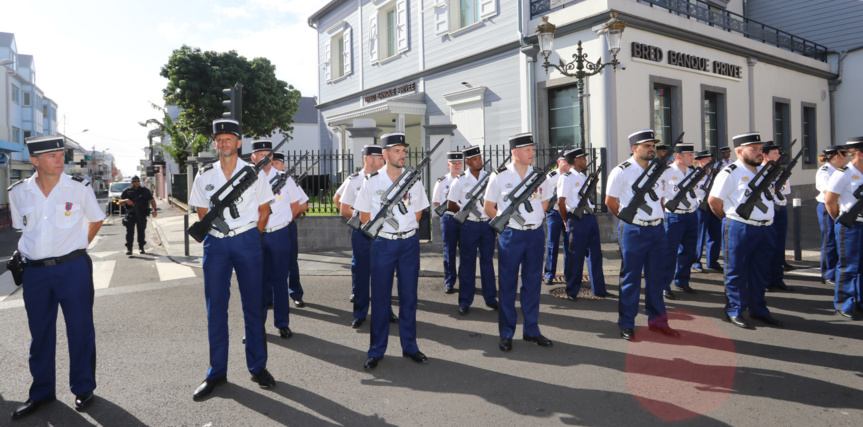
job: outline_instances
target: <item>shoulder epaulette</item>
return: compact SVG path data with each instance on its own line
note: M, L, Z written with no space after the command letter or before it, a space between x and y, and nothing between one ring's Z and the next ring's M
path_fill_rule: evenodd
M626 161L617 166L621 169L624 169L630 166L631 164L630 162Z
M727 173L730 173L736 169L737 167L734 163L731 164L722 170L729 172Z
M74 181L84 184L84 186L89 186L90 184L91 183L82 177L76 176L74 176L70 178Z
M464 171L460 174L459 174L457 178L459 177L463 177L466 176L466 172Z
M201 174L205 173L214 168L214 166L212 163L202 167L199 171L199 174Z
M499 174L500 173L504 172L507 168L507 166L508 165L504 164L500 166L494 171L494 172Z
M827 169L829 168L827 164L823 165L820 169L825 171L829 170Z
M556 170L554 170L548 173L548 177L553 177L558 174L558 171Z
M442 176L437 179L437 182L441 182L446 179L446 175Z
M846 166L843 166L839 168L838 167L838 171L842 171L843 172L847 170L848 169L848 165L844 165Z
M348 178L351 179L355 178L360 175L360 172L358 171L351 174L350 174Z
M689 165L688 170L695 170L695 166L690 166Z
M573 173L572 172L571 170L567 172L563 175L565 176L569 176Z
M375 171L371 173L366 176L366 178L370 178L375 176L379 174L379 171Z
M7 191L10 191L15 187L19 185L24 182L24 180L20 180L10 185L7 189Z

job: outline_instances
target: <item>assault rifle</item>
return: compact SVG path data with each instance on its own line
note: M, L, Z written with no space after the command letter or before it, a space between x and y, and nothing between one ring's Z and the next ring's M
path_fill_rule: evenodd
M230 229L224 218L224 210L228 209L232 218L238 218L240 214L236 206L242 195L257 179L262 168L268 164L273 153L274 153L289 140L286 136L275 148L260 161L253 166L246 165L210 197L210 206L204 217L190 226L186 232L198 242L202 242L214 225L223 234L229 233Z
M434 209L435 213L440 217L444 215L447 210L448 206L448 201L449 200L445 199L444 202ZM491 159L487 159L483 164L481 168L482 171L489 162L490 164ZM465 172L466 175L469 172Z
M593 210L590 206L589 201L589 197L595 193L599 180L599 176L605 163L600 163L593 173L589 174L585 182L582 186L578 194L580 198L578 203L574 209L571 212L576 219L581 220L585 213L593 214Z
M745 201L736 208L736 213L742 218L748 220L756 206L762 212L766 213L768 209L761 199L762 194L770 201L774 200L770 188L782 172L782 167L779 165L788 157L786 152L776 161L770 161L759 170L755 177L750 182L748 186L750 192Z
M547 214L557 210L558 199L557 186L556 181L553 186L553 191L551 199L549 199L545 213ZM558 159L560 159L564 150L558 150ZM560 179L560 177L557 178Z
M783 171L777 179L774 184L774 191L777 199L781 201L785 201L785 196L781 192L791 174L793 169L796 165L800 158L803 154L805 147L801 147L800 151L798 152L788 165L783 167ZM796 141L796 138L789 147L793 146Z
M442 137L419 163L414 167L406 168L395 182L383 193L381 207L377 214L371 220L361 227L362 232L368 237L372 239L376 238L385 223L389 224L395 228L398 228L398 221L395 219L393 210L397 207L403 215L409 213L403 202L403 198L409 191L421 178L422 169L431 161L431 156L436 149L443 143L444 139ZM358 214L347 223L356 229L351 223L356 218L355 223L360 221Z
M652 209L647 203L645 196L649 196L654 201L659 201L659 196L655 193L653 189L663 172L669 167L668 160L674 153L674 147L682 140L684 133L681 133L679 137L669 147L665 155L661 158L655 158L651 160L646 169L632 185L633 197L628 205L619 211L618 218L629 224L633 221L638 209L642 210L648 214L652 214Z
M487 184L492 172L489 172L478 181L465 196L467 201L454 216L454 219L460 224L464 224L470 214L474 214L475 217L480 218L482 217L482 212L477 209L477 203L484 204L484 195ZM511 154L503 160L502 165L506 163L510 158Z
M857 188L853 194L856 199L856 201L847 212L840 214L836 221L847 228L850 228L854 226L858 217L863 211L863 184L857 187Z
M716 177L722 168L723 162L717 156L715 165L711 171L710 175L705 183L702 187L705 193L703 199L699 203L698 209L703 212L707 212L709 209L709 205L707 201L709 194L711 190Z
M686 194L691 194L694 198L694 189L705 175L707 174L707 172L718 160L713 159L703 167L697 167L682 180L678 185L678 193L672 199L665 203L665 207L668 211L673 212L678 208L681 203L687 208L692 207Z
M524 205L526 212L532 212L533 210L529 199L537 188L546 180L546 171L556 164L557 158L555 157L542 169L534 167L527 175L505 198L512 201L510 205L501 213L491 220L489 224L498 233L502 233L511 218L522 226L526 223L519 211L519 207Z
M277 175L270 181L271 187L273 194L277 194L284 186L286 184L287 180L294 172L301 162L307 157L309 153L307 152L296 161L294 165L283 173ZM314 162L317 163L318 159Z

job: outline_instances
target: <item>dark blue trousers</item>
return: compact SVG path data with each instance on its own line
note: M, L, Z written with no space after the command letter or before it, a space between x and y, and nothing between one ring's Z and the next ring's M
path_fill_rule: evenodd
M250 373L256 374L266 367L267 353L263 313L266 309L263 296L262 271L263 267L261 237L257 228L253 228L236 236L219 238L209 235L205 237L203 245L204 251L203 264L204 286L208 315L208 330L210 349L210 367L207 374L207 380L226 376L229 344L228 321L228 308L232 270L236 273L242 304L245 327L245 347L247 367Z
M359 319L366 319L369 310L370 300L370 282L371 278L370 265L371 240L361 231L351 229L352 261L351 268L353 292L355 297L353 311L353 317Z
M699 231L696 246L696 258L693 267L704 268L704 266L701 262L701 254L705 253L707 268L719 268L718 260L721 250L722 232L721 221L711 210L701 211L700 209L695 211L697 212Z
M566 290L568 295L577 295L582 284L585 256L588 262L588 271L593 295L603 295L607 293L602 266L602 256L598 224L595 215L583 215L582 220L578 220L572 215L568 213L568 224L569 232L564 242L568 241L568 247L570 254L567 263L570 264Z
M836 266L838 262L838 252L834 221L827 212L823 203L819 203L817 207L817 213L821 230L822 243L821 250L821 271L822 277L826 280L836 280Z
M569 272L570 266L568 261L569 253L569 242L565 234L564 222L556 208L547 214L547 228L546 251L544 270L544 278L547 279L555 278L560 238L563 234L564 256L564 276L567 281L570 276Z
M468 220L462 226L459 244L460 251L459 272L459 306L468 307L472 305L474 299L476 287L476 272L477 252L479 252L479 257L482 293L486 305L492 304L497 301L497 292L493 262L495 243L495 232L489 225L488 221L478 222Z
M861 285L860 267L863 262L863 223L857 222L849 229L837 222L835 226L835 231L839 254L836 269L836 273L834 305L836 310L851 311L855 308L859 311L863 311L863 303L861 299L863 292Z
M34 401L42 401L54 397L56 393L56 327L58 306L62 308L66 326L70 364L70 388L72 393L77 395L96 389L95 373L96 365L95 332L93 318L94 287L92 277L92 263L89 256L84 256L68 262L52 266L25 268L23 275L23 296L31 337L29 367L33 380L28 397Z
M519 290L519 267L521 267L521 293L520 298L522 314L524 318L523 335L532 337L541 335L538 325L539 304L541 285L542 251L544 234L541 228L533 230L517 230L507 227L500 235L498 241L498 269L500 296L499 315L499 332L501 338L513 338L518 317L515 305L516 295Z
M145 235L145 231L147 223L147 216L127 215L126 217L127 221L126 230L126 245L127 249L132 250L134 239L134 234L137 229L138 238L137 240L139 248L143 248L146 244Z
M665 269L666 277L663 282L664 290L670 290L670 284L673 280L676 287L688 287L690 283L691 269L696 257L695 253L698 235L698 220L696 212L682 214L666 213L665 225L666 225L667 246L665 260Z
M285 261L293 256L293 252L291 233L291 229L289 226L273 232L262 234L263 256L263 285L265 300L272 299L273 305L274 326L278 328L289 327L290 300L288 294L288 280L290 269L289 263ZM263 311L263 321L266 325L267 310Z
M300 281L300 274L298 262L298 235L296 221L296 217L287 228L290 228L291 240L293 251L290 260L289 289L290 298L294 300L302 300L304 293Z
M725 268L724 272L727 300L725 309L727 314L732 317L739 316L746 310L752 315L769 317L770 313L766 306L765 291L769 278L769 272L765 265L765 254L772 254L775 249L775 229L771 226L756 226L725 218L723 222L723 232Z
M774 244L775 248L772 259L769 265L769 270L770 274L767 287L776 286L780 286L784 284L784 272L783 265L785 261L785 251L787 235L788 213L786 206L775 206L775 210L774 221L772 225L776 239Z
M444 265L445 283L445 287L453 287L458 276L456 264L456 255L459 244L460 234L462 225L455 221L453 215L446 214L441 217L441 230L442 234L444 255L443 260Z
M665 305L662 293L666 276L663 270L667 244L665 229L661 224L653 226L637 226L620 221L618 233L618 241L622 254L622 259L620 275L620 286L619 315L618 324L621 329L634 328L634 320L638 312L641 287L641 278L643 271L645 282L645 309L648 316L648 324L661 327L668 325Z
M391 299L394 275L397 268L399 276L397 282L399 301L399 335L403 352L411 354L419 351L416 341L416 322L418 275L420 262L419 237L415 235L405 239L390 240L380 237L373 240L371 246L374 256L370 257L371 277L371 330L368 357L383 357L386 352L390 327L389 318L391 312Z

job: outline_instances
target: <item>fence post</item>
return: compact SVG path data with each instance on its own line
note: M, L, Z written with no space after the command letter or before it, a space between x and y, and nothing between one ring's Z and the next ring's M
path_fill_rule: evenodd
M189 213L185 213L184 216L184 252L186 257L190 256L189 241L189 235L188 231L189 225Z
M793 229L794 227L794 261L802 261L801 235L800 237L801 229L801 221L800 217L801 213L801 206L802 202L800 198L794 198L792 201L792 208L794 216ZM784 251L784 248L781 249Z

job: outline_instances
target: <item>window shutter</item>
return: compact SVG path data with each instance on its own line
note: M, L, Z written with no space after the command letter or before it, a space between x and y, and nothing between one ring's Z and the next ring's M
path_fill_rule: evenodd
M369 49L370 59L372 63L377 62L379 57L378 52L378 17L377 13L373 13L370 20L369 31Z
M351 39L351 35L352 29L349 27L344 30L343 36L344 50L344 58L343 62L344 66L344 76L350 75L352 67L351 60L352 55L351 48L352 44Z
M331 69L332 65L331 54L331 50L330 39L325 42L325 81L331 81L331 74L332 76Z
M398 0L396 4L396 19L397 49L400 54L408 50L408 37L409 29L408 25L407 4L407 0Z
M480 12L479 14L481 19L486 19L491 17L497 14L497 0L480 0Z
M448 9L448 5L446 0L438 0L437 4L436 4L434 9L435 27L435 35L441 35L446 34L449 30L449 24L448 20L449 16Z

